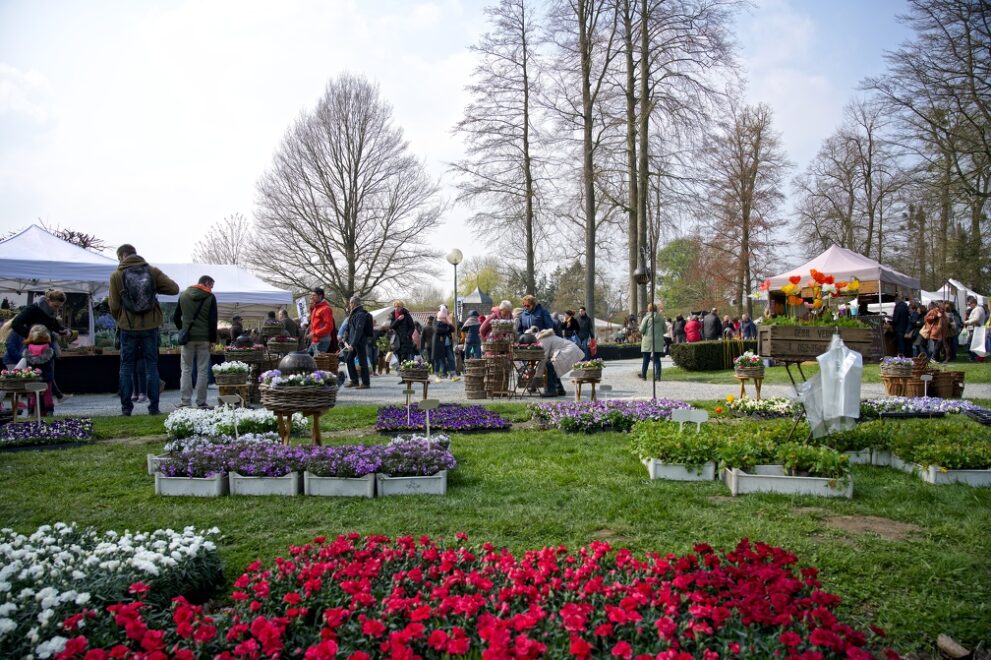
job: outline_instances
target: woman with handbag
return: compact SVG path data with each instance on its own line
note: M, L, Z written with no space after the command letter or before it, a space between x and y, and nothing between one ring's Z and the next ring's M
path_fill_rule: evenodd
M936 361L944 361L948 355L945 349L945 339L948 333L948 322L940 303L932 302L929 307L921 333L924 338L928 340L928 350L930 358Z

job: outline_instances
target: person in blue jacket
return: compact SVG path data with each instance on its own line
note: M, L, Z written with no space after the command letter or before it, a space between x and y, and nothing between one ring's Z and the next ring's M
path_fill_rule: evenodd
M539 304L534 295L525 295L522 300L524 310L517 320L516 327L517 337L521 336L532 327L539 331L549 329L553 330L555 326L554 322L549 312Z

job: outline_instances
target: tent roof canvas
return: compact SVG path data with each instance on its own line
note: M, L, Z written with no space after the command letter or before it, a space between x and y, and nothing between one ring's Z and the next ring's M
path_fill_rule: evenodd
M788 282L790 276L808 277L811 269L815 269L828 275L832 275L841 280L856 278L860 280L879 281L895 284L908 290L919 290L920 284L918 279L905 275L874 260L845 248L833 245L817 257L787 272L770 278L770 290L778 290Z
M39 226L32 225L24 230L0 242L0 289L15 291L53 287L69 292L94 294L107 291L110 275L118 266L117 260L85 249L61 239Z
M181 291L197 282L202 275L208 275L216 280L213 291L218 303L218 313L221 319L228 319L235 311L244 317L263 317L266 313L284 305L291 306L293 302L291 292L274 287L239 266L224 264L152 263L177 283ZM159 300L163 302L175 302L179 297L160 295Z

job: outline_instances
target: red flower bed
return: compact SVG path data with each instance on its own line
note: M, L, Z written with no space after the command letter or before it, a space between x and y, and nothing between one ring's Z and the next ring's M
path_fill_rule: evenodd
M290 548L289 558L276 558L274 568L255 561L235 582L230 606L211 616L183 599L176 599L171 612L159 612L143 602L143 585L135 585L136 602L113 605L102 612L86 610L64 622L68 642L60 658L186 658L203 657L404 658L472 655L485 658L589 657L644 658L869 658L877 629L865 634L839 621L834 612L840 598L820 590L816 568L798 568L796 556L780 548L743 540L730 552L718 553L705 544L686 556L648 554L640 559L624 548L612 553L607 543L595 543L572 554L562 547L530 551L519 557L485 544L479 549L439 547L429 538L362 537L356 534Z

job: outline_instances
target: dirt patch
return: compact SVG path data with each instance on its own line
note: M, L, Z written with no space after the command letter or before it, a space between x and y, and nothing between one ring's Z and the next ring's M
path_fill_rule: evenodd
M897 541L904 541L914 534L923 531L917 525L900 522L880 517L868 516L831 516L825 521L828 526L839 530L856 534L874 533L886 540Z
M629 541L629 537L623 531L606 528L602 528L597 530L592 531L590 535L590 539L596 541L603 541L611 544L626 543Z
M514 422L511 426L513 431L521 430L538 431L547 430L548 426L544 422L534 419L523 422Z

